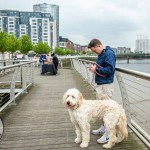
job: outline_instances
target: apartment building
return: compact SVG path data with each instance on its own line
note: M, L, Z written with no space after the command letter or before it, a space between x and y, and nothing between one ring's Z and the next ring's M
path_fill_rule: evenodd
M17 37L19 38L23 35L28 35L30 38L33 44L37 44L40 41L47 43L48 43L48 45L52 47L56 47L57 46L56 29L56 22L53 18L50 13L32 12L19 11L11 10L0 10L0 30L8 33L9 34L13 34Z
M56 30L55 28L56 34L56 42L58 47L59 43L59 6L54 4L51 4L44 3L40 4L37 4L33 5L33 11L35 12L50 13L51 14L53 18L56 23Z
M135 52L138 53L150 53L150 38L148 36L142 35L137 35L136 43L136 47Z

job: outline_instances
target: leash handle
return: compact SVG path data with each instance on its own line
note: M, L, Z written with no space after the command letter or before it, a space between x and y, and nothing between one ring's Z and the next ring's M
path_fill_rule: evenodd
M100 74L96 71L95 73L100 76L105 77L108 75L104 75ZM95 62L96 66L99 66L96 68L100 67L98 68L104 68Z

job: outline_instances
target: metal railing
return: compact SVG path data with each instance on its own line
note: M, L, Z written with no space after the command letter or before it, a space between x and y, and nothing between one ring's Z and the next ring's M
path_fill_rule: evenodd
M116 68L115 75L115 89L113 99L117 101L122 104L125 110L127 117L128 121L128 125L138 136L150 149L150 98L150 74L148 74L136 71L120 68ZM89 66L94 64L94 62L81 59L72 59L72 62L73 66L82 76L94 89L96 88L96 84L93 82L94 76L89 70Z
M13 101L15 105L15 100L21 93L25 93L27 92L27 88L33 84L34 82L34 69L35 63L34 61L30 61L32 62L21 63L13 65L11 65L0 67L0 75L1 73L0 80L0 112L5 108Z
M5 60L0 60L0 67L5 66L12 65L25 62L29 62L29 60L25 59L3 59Z

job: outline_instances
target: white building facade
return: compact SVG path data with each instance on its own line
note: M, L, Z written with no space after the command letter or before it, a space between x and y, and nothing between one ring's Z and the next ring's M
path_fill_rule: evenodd
M135 52L138 53L150 53L150 37L142 35L138 35L136 41L136 47Z
M58 47L59 43L59 7L58 5L43 3L41 4L37 4L33 5L33 11L35 12L50 13L52 16L54 20L55 24L53 26L55 33L56 36L54 38L53 36L54 42L55 40Z
M18 38L19 38L24 35L28 35L28 36L31 40L33 44L36 44L41 41L41 42L48 43L48 45L52 48L57 46L56 26L56 22L53 18L50 13L32 12L27 12L8 10L0 10L0 30L5 32L9 34L13 34Z

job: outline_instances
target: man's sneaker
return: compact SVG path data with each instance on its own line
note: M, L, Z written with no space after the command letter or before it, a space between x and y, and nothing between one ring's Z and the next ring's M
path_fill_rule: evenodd
M107 143L109 141L108 132L106 131L103 136L99 139L96 141L99 143Z
M105 133L106 130L104 126L101 126L100 128L96 130L92 130L92 133L95 135L97 135Z

